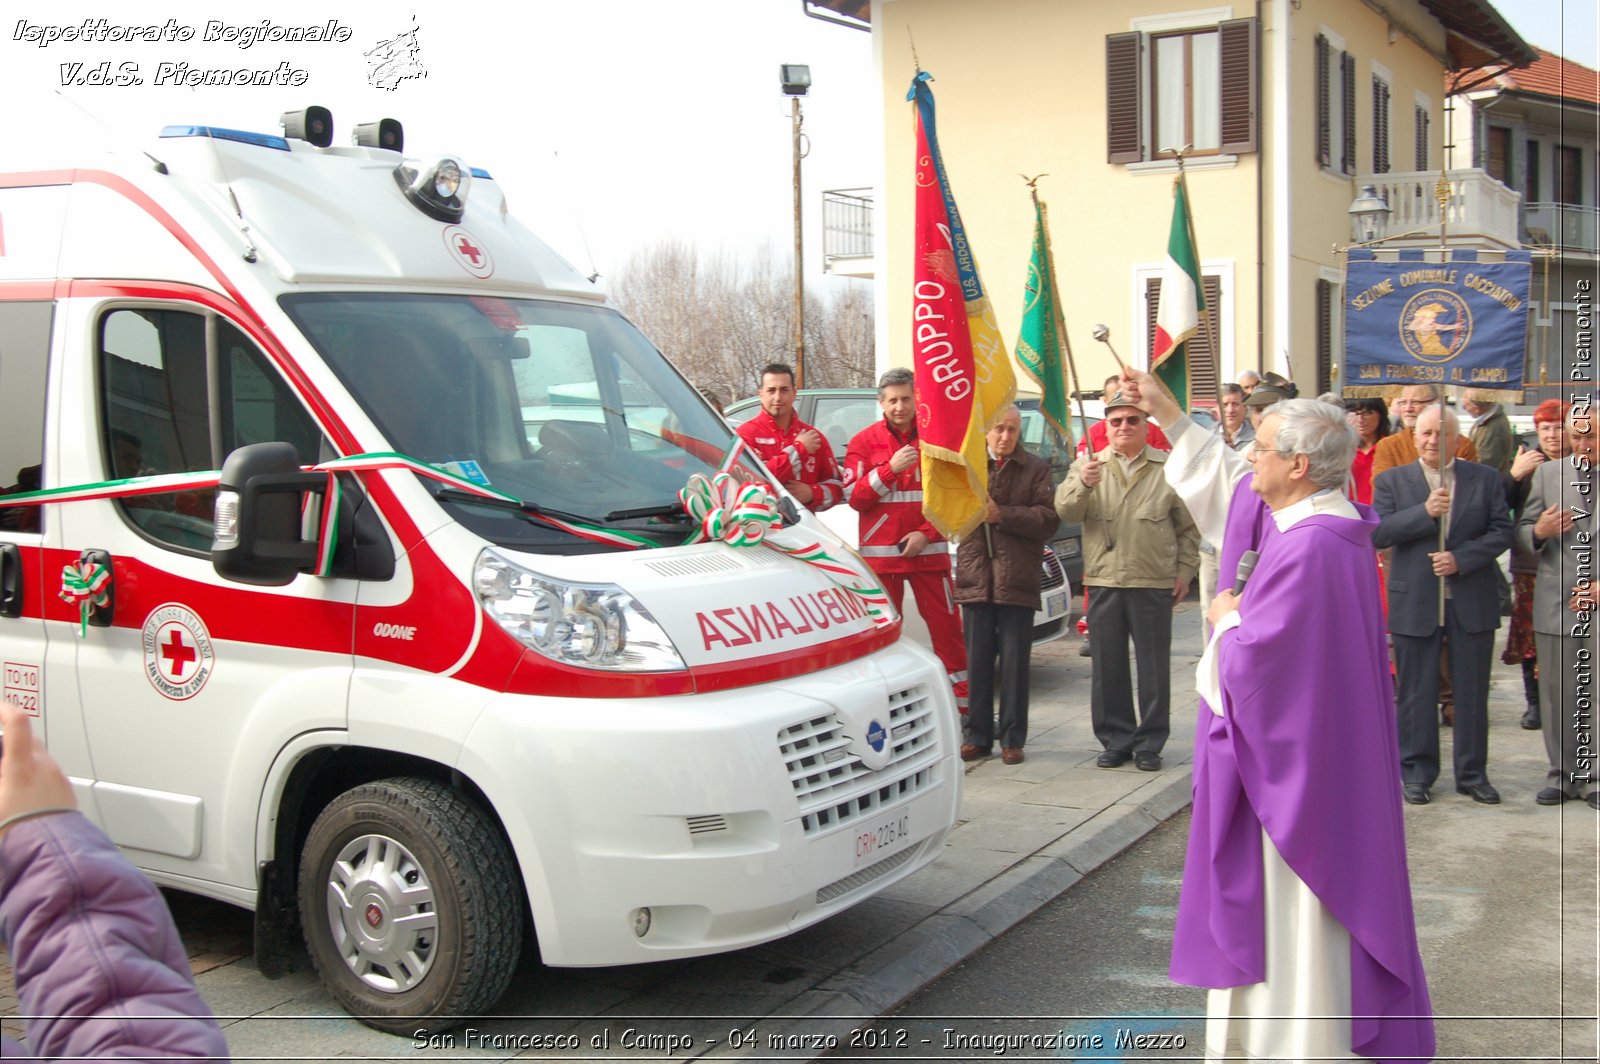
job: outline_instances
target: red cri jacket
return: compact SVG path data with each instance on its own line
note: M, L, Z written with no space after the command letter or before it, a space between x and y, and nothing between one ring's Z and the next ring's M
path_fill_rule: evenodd
M813 487L816 496L808 508L817 513L833 506L844 499L844 490L831 448L825 437L815 453L810 455L795 439L799 434L813 427L792 416L787 431L780 429L774 420L765 410L761 410L754 417L738 426L738 434L753 449L776 479L781 482L799 481Z
M860 553L875 571L891 573L950 570L949 544L924 516L920 462L896 474L890 467L890 458L907 443L918 443L915 422L907 436L900 435L882 419L858 433L849 443L846 460L847 501L858 512ZM912 531L922 531L930 543L920 554L907 558L901 555L898 542Z

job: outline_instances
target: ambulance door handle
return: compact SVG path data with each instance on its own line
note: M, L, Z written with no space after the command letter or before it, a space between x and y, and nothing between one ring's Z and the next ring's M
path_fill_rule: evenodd
M15 543L0 544L0 617L17 617L21 615L24 595L22 561L19 547Z
M101 627L111 627L115 609L115 583L107 581L103 591L105 602L104 606L91 606L88 621L88 626ZM103 565L108 572L113 571L113 558L109 551L98 549L87 549L80 554L79 565Z

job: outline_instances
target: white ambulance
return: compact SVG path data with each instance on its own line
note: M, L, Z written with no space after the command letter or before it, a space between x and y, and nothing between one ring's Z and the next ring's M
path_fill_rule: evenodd
M0 174L0 639L5 698L27 708L90 814L156 882L254 909L260 969L279 975L309 955L337 999L371 1026L410 1033L421 1019L480 1015L505 991L525 940L552 966L616 965L721 952L777 938L857 903L935 859L956 819L960 776L955 705L936 660L899 636L899 619L871 594L871 574L744 455L726 422L591 285L516 222L491 177L455 158L408 159L397 123L361 127L354 147L331 147L331 115L285 115L285 137L207 127L168 127L144 154L87 168Z

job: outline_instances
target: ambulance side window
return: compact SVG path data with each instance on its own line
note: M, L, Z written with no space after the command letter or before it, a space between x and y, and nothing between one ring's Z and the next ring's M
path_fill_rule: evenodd
M34 491L40 488L45 432L46 382L53 304L46 301L0 303L0 427L0 496ZM32 506L0 507L0 531L40 532L43 508Z
M208 358L207 315L182 310L141 308L112 310L102 320L100 352L105 477L111 479L219 469L229 451L248 443L284 440L295 445L304 463L319 460L322 438L310 418L258 349L228 322L216 318L213 355ZM215 489L204 488L118 498L117 504L126 518L149 537L171 547L204 553L210 549Z

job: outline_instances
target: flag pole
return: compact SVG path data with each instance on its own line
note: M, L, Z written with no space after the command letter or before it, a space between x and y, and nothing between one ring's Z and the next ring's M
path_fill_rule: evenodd
M1031 179L1025 178L1043 226L1045 259L1050 271L1051 281L1052 316L1056 326L1057 336L1065 356L1072 385L1071 391L1076 394L1082 430L1087 435L1088 423L1085 405L1081 392L1081 379L1077 372L1060 302L1053 260L1053 252L1048 221L1048 208L1039 198L1036 182L1047 174L1041 174ZM1075 452L1077 440L1072 439L1069 426L1068 452Z
M1201 316L1206 323L1208 346L1208 356L1213 378L1217 418L1220 425L1222 417L1222 380L1220 370L1220 358L1218 328L1214 308L1207 305ZM1204 275L1194 228L1192 205L1187 194L1186 173L1184 169L1184 154L1190 146L1186 145L1174 152L1178 169L1177 184L1183 186L1187 229L1190 245L1194 252L1196 268L1199 272L1198 291L1200 300L1205 303Z

